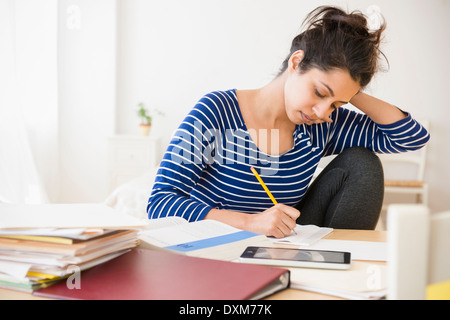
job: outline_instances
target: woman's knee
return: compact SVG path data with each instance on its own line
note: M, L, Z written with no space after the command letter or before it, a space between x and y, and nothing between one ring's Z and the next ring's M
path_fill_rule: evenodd
M344 190L338 202L334 208L335 212L339 212L338 217L334 223L338 223L339 226L347 226L344 228L373 229L377 222L381 209L384 196L384 178L382 165L380 160L376 154L370 150L360 147L354 147L344 150L340 155L340 164L345 167L348 175Z
M363 147L352 147L346 149L338 156L345 167L349 168L351 172L357 171L361 171L366 174L371 173L377 175L382 179L383 177L383 168L381 162L379 158L375 153L370 150Z
M362 160L365 162L371 163L380 164L380 161L377 155L372 151L366 148L357 146L355 147L351 147L346 149L341 152L340 156L352 159L357 159Z
M373 197L382 201L384 193L384 177L383 168L380 160L376 154L370 150L362 147L353 147L344 150L335 160L337 161L336 166L345 169L347 173L347 182L352 194L369 194Z

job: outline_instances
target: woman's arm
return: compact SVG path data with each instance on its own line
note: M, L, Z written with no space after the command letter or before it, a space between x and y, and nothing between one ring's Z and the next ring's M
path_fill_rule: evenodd
M188 114L175 133L172 138L162 160L157 174L153 186L147 207L147 211L149 219L154 219L169 216L179 216L184 218L189 221L202 220L212 207L191 197L191 192L201 177L203 171L207 165L206 151L211 146L210 142L211 137L205 135L219 125L214 120L214 110L208 108L206 96L205 95Z
M219 221L240 229L279 238L289 235L296 225L296 219L300 216L300 212L295 208L282 204L278 204L260 213L251 214L221 209L211 209L206 216L205 219L211 219Z
M407 116L401 110L394 106L388 103L367 94L362 92L358 92L350 101L351 104L359 109L369 116L372 120L378 124L390 124L398 121L405 118Z
M361 113L350 110L344 107L338 109L331 114L332 123L327 124L328 128L328 136L324 155L338 154L346 148L354 146L361 146L378 153L397 153L411 151L422 148L428 141L430 137L426 129L407 113L388 103L364 93L358 93L349 102L362 111Z

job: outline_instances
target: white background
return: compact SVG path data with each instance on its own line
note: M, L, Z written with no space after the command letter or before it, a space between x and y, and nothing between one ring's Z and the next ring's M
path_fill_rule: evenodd
M366 11L372 5L379 7L387 22L387 29L382 49L389 59L390 71L378 75L367 89L369 93L411 112L414 118L430 120L432 137L429 146L425 179L430 185L430 207L432 212L450 209L450 171L447 166L450 161L450 134L448 96L449 92L450 56L450 4L448 0L371 0L325 1L267 0L61 0L57 2L56 36L56 63L57 101L51 109L42 102L45 97L37 97L36 104L31 97L26 105L39 115L26 120L31 124L31 142L38 169L51 202L99 202L107 198L107 137L113 134L139 134L135 106L141 101L164 112L165 117L156 117L151 134L162 137L161 155L165 149L172 133L198 99L207 92L217 90L257 88L266 84L274 77L288 52L292 38L298 33L302 21L306 14L319 5L334 4L348 10ZM34 7L28 19L33 22L47 1L17 0L22 4ZM53 133L51 150L36 139L44 128ZM45 33L44 29L35 24L35 28Z

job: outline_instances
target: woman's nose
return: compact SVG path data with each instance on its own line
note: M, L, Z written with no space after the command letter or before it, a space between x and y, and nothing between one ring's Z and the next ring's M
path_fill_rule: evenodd
M324 121L329 118L330 114L332 113L332 109L328 104L322 103L314 106L313 109L312 109L317 118Z

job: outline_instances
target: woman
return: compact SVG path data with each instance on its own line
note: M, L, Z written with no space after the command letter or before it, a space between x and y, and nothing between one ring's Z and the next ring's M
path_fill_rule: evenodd
M306 21L307 28L293 40L291 49L277 77L264 87L254 90L233 90L213 92L204 96L190 112L175 134L162 161L147 207L149 218L177 215L189 220L214 219L242 229L280 238L289 234L296 224L312 224L336 228L374 229L378 219L383 198L383 174L381 164L373 152L386 153L404 152L422 147L429 139L428 132L407 113L390 104L362 92L378 69L380 39L384 28L374 31L368 30L366 18L358 12L348 14L335 7L320 7L310 13ZM330 155L338 155L310 185L312 177L321 158ZM278 203L275 206L251 171L251 166L256 169ZM349 102L362 112L351 111L341 107Z

